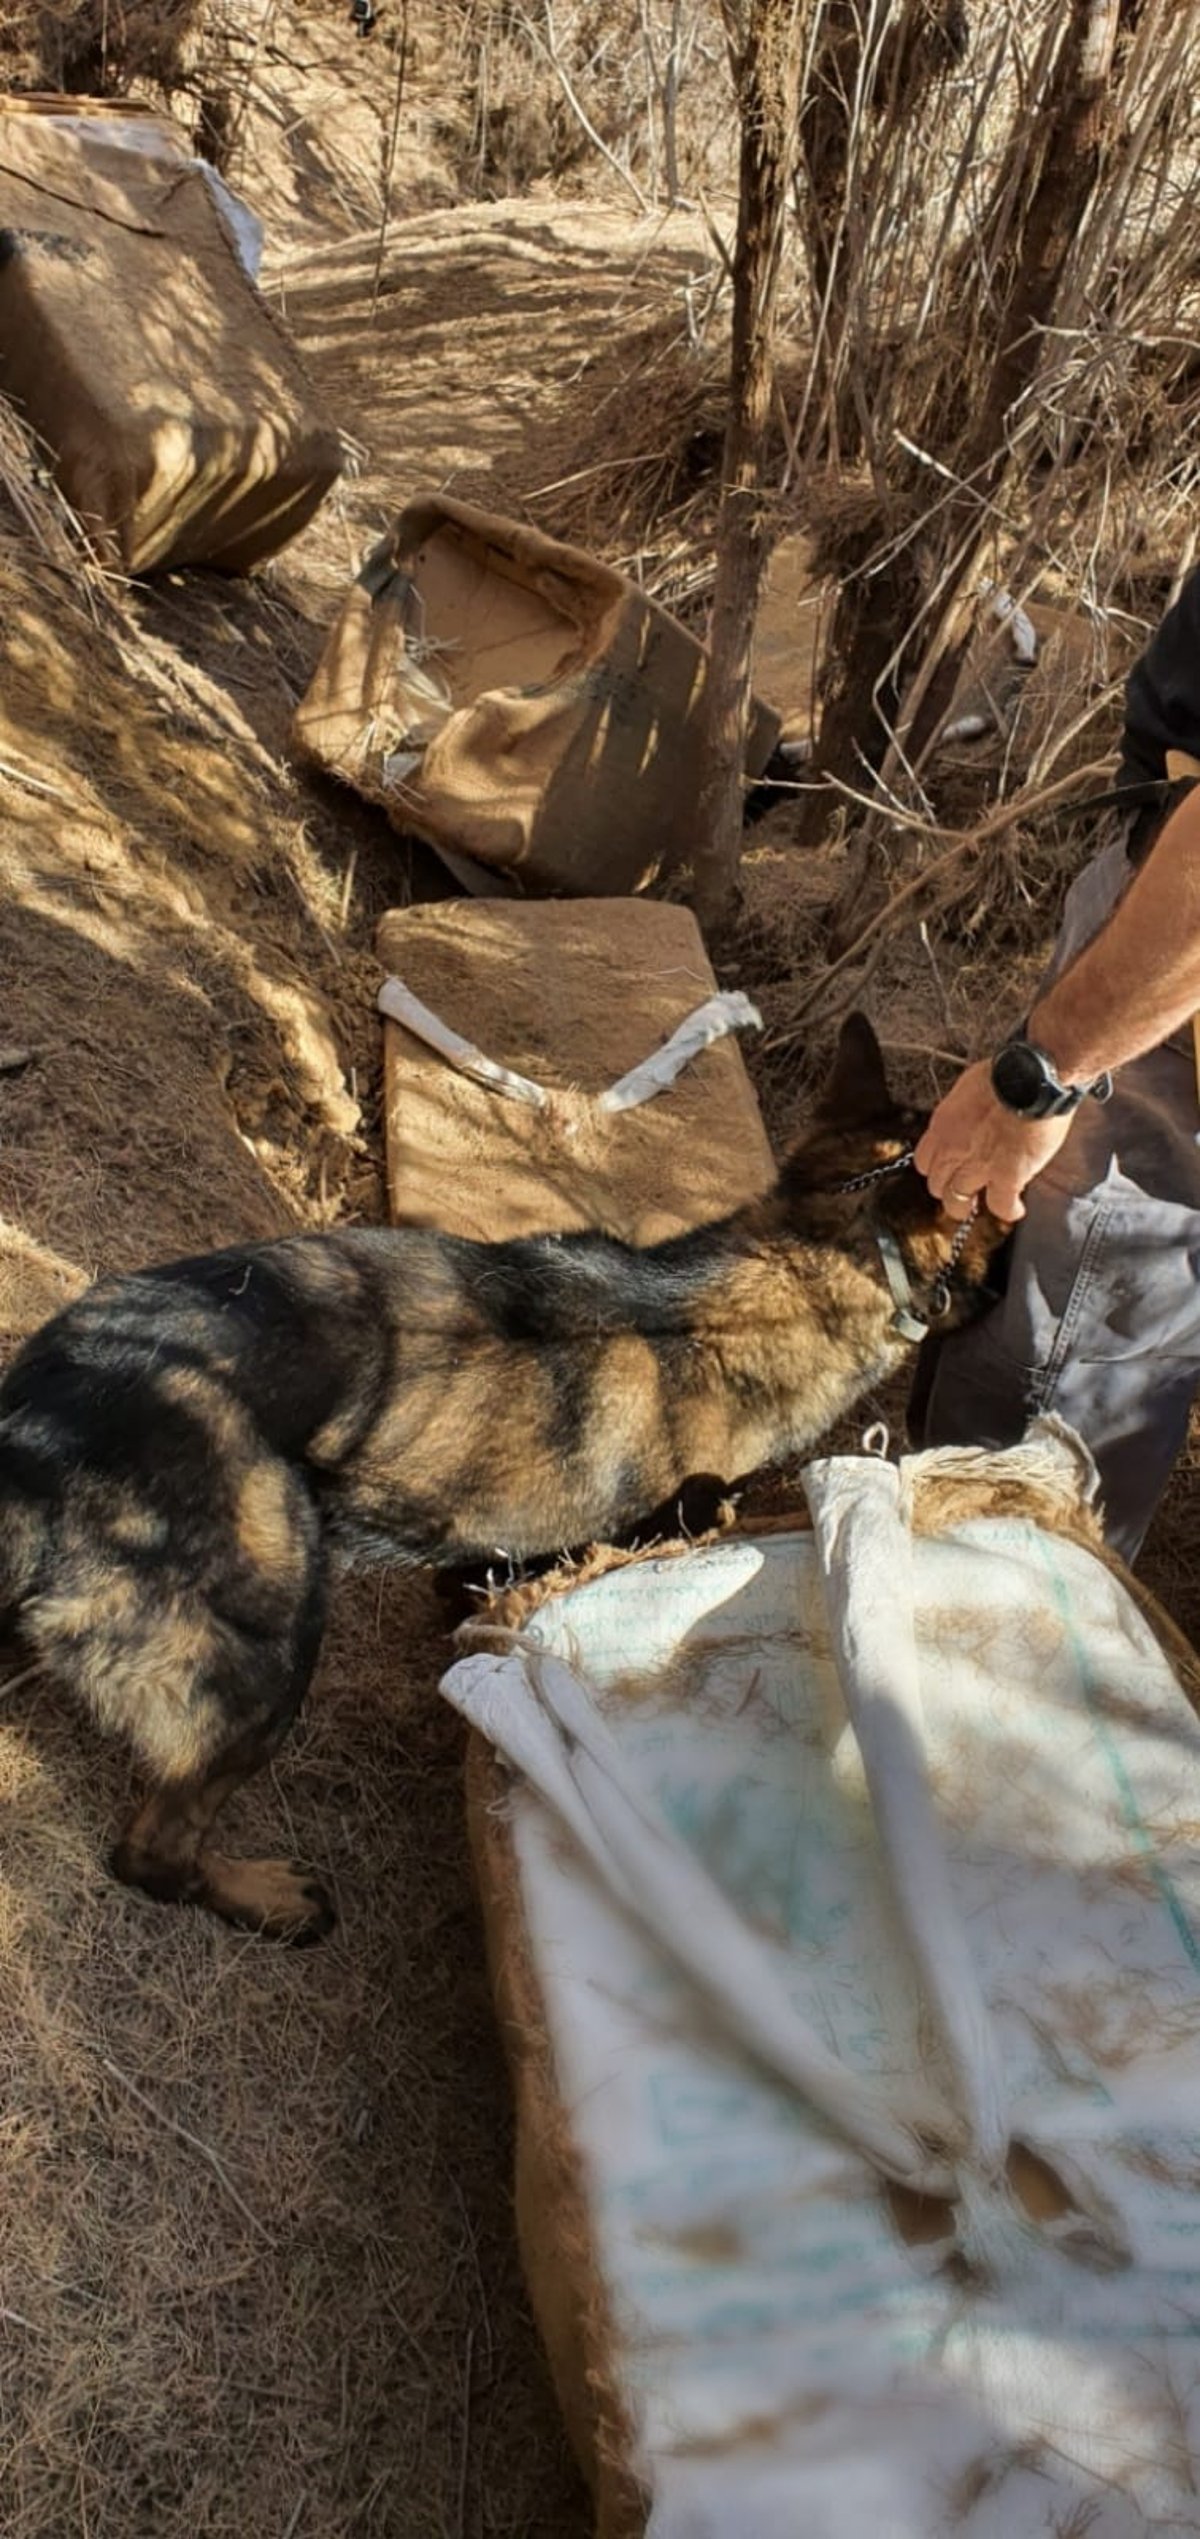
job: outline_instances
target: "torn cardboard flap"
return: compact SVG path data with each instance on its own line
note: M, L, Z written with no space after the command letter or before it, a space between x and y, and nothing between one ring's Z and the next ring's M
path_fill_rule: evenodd
M727 1011L721 1038L707 1038L715 1017L699 1021L717 986L695 920L685 908L655 902L605 899L600 901L455 903L390 914L377 939L382 962L450 1032L547 1099L510 1098L394 1019L385 1023L385 1094L389 1192L392 1217L483 1240L601 1225L629 1241L652 1242L724 1213L770 1186L776 1168ZM627 1109L613 1099L649 1060L661 1075L665 1042L692 1021L695 1045L671 1084Z
M383 807L396 828L540 891L628 894L689 853L694 842L699 768L698 733L708 655L695 638L612 568L531 528L431 495L410 503L349 592L293 726L298 749ZM759 775L775 743L778 717L756 702L747 753L747 775Z

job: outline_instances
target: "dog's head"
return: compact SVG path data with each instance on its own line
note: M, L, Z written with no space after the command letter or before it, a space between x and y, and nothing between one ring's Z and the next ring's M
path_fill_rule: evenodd
M785 1165L780 1184L784 1195L819 1211L822 1232L835 1239L843 1232L849 1241L869 1227L894 1236L916 1295L923 1301L939 1289L939 1324L943 1329L968 1319L991 1299L990 1268L1011 1229L982 1208L965 1229L944 1210L912 1163L904 1163L925 1128L929 1113L900 1103L891 1092L878 1039L866 1016L853 1012L842 1025L832 1069L810 1125Z

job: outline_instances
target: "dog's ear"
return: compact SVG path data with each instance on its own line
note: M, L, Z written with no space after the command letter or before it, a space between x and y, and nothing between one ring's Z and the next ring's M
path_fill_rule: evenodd
M863 1013L851 1012L842 1025L832 1070L819 1104L822 1114L844 1126L866 1125L887 1116L894 1106L888 1086L882 1052L872 1024Z

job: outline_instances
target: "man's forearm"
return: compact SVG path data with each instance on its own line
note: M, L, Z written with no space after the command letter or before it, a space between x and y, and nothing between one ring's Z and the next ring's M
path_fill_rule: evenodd
M1167 821L1150 857L1101 931L1037 1003L1028 1023L1029 1036L1046 1050L1064 1084L1086 1084L1157 1046L1200 1008L1200 786L1196 787ZM1005 1107L996 1094L986 1060L967 1068L936 1109L914 1152L917 1165L949 1214L962 1217L979 1198L1001 1219L1017 1220L1024 1214L1023 1192L1054 1158L1072 1129L1074 1111L1030 1118Z
M1037 1003L1029 1022L1029 1036L1048 1051L1065 1083L1082 1083L1146 1053L1179 1028L1200 1006L1200 784L1185 797L1165 825L1147 861L1100 932Z

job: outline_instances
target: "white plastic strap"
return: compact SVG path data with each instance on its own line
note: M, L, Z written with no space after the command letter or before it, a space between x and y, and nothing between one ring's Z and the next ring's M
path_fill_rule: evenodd
M546 1108L549 1098L546 1089L532 1080L486 1057L476 1046L465 1039L424 1004L398 977L389 977L378 992L378 1010L446 1057L458 1070L498 1092L534 1108Z
M589 1107L606 1116L637 1107L668 1088L703 1049L732 1030L761 1027L761 1015L750 999L738 991L717 993L685 1017L666 1042L596 1098ZM550 1108L554 1099L548 1088L488 1057L427 1007L399 977L391 976L379 988L378 1010L446 1057L457 1069L498 1093L537 1109Z
M684 1019L662 1046L598 1097L597 1108L603 1113L614 1113L636 1107L670 1086L693 1058L709 1045L736 1028L762 1029L762 1016L747 996L737 991L717 993Z
M1007 2094L992 2025L955 1902L927 1773L916 1632L911 1533L901 1510L901 1477L895 1466L875 1458L834 1458L809 1465L803 1474L831 1628L832 1653L854 1733L901 1918L949 2064L953 2090L966 2131L964 2154L988 2178L1001 2170L1009 2136Z

